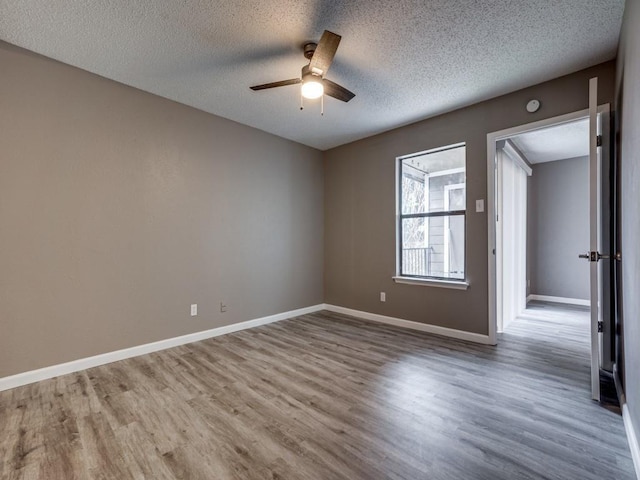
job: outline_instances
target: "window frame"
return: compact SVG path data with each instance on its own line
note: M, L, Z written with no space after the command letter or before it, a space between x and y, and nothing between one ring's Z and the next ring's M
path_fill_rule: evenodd
M467 210L466 191L466 141L453 144L397 157L396 159L396 274L393 278L396 283L403 283L462 289L466 289L469 285L467 281L467 227L466 214ZM465 149L465 164L464 168L465 178L464 182L465 196L465 210L453 210L407 214L402 214L402 193L403 171L403 161L412 158L462 147ZM406 219L415 218L449 217L462 215L464 219L464 279L439 276L427 276L407 274L402 271L403 233L402 221Z

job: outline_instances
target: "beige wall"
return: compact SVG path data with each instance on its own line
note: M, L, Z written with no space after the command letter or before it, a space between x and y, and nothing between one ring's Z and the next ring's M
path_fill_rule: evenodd
M105 79L0 42L0 314L0 377L127 347L321 303L323 299L323 173L321 152ZM188 314L191 302L199 305L199 315L193 318ZM218 312L221 300L229 306L227 314Z
M487 333L487 214L472 212L475 199L486 198L486 133L587 107L587 78L599 75L601 102L613 99L613 62L325 152L320 152L105 79L0 42L0 293L0 377L127 347L303 307L321 302L479 333ZM395 204L394 161L397 156L462 141L467 142L467 274L471 287L463 291L394 284L391 279L395 269ZM524 110L527 99L540 98L543 108L534 115ZM189 317L189 304L199 303L199 317ZM379 291L387 291L387 303L379 303ZM227 314L218 312L221 300L229 306Z
M475 213L475 199L487 199L487 133L587 108L588 104L588 79L594 75L600 78L599 102L609 102L613 100L614 62L602 65L449 113L343 146L325 152L325 299L327 303L369 312L483 334L488 332L487 251L487 213ZM395 270L395 157L465 141L467 145L467 277L471 286L465 291L399 284L392 281ZM526 113L525 104L532 98L540 99L542 106L536 114ZM386 304L379 301L380 291L386 291Z

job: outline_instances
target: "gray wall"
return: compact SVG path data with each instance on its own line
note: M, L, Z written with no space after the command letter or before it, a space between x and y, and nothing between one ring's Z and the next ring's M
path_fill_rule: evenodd
M0 377L114 350L321 303L323 299L323 170L321 152L105 79L0 42L0 322ZM190 303L199 304L199 316L189 316ZM229 306L227 314L218 312L221 300Z
M487 199L487 133L587 108L588 104L588 78L598 75L600 101L612 101L614 85L614 62L604 64L500 97L330 150L325 153L325 299L327 303L369 312L483 334L488 333L488 301L487 220L486 213L475 213L475 199ZM467 142L467 230L466 267L470 288L465 291L399 284L394 284L396 246L395 235L395 157L461 142ZM526 113L525 104L532 98L540 99L542 106L535 114ZM379 291L387 292L386 304L379 301Z
M527 245L529 265L530 293L535 294L588 300L590 296L589 271L589 262L578 258L578 254L589 251L589 170L588 156L570 159L536 164L532 166L533 173L528 182Z
M536 214L536 206L534 200L532 181L533 176L527 176L527 223L526 227L527 229L526 262L526 277L527 281L526 288L526 296L530 295L532 291L531 287L532 283L534 256L534 247L532 249L534 233Z
M628 0L626 4L619 50L616 80L616 113L619 123L618 159L620 168L621 230L622 274L622 330L624 346L618 359L618 366L623 367L624 386L628 407L637 438L640 438L640 257L638 247L640 240L640 94L638 87L640 82L640 3L636 0Z

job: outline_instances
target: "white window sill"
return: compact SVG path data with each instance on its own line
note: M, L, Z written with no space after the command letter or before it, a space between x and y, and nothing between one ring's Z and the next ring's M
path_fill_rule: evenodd
M454 289L463 290L467 290L470 284L466 281L458 280L445 280L422 278L395 276L392 278L396 283L425 286Z

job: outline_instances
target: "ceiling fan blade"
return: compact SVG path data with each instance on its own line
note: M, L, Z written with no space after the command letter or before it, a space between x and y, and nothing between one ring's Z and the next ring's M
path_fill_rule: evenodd
M345 102L349 102L355 95L354 93L339 85L325 78L323 81L324 90L324 94Z
M311 72L324 76L325 76L333 60L339 44L341 40L341 36L326 30L325 30L320 40L310 61L309 67Z
M285 80L281 81L264 84L260 85L252 86L250 88L255 91L260 90L278 87L297 84L301 83L301 78L295 78L293 79Z

